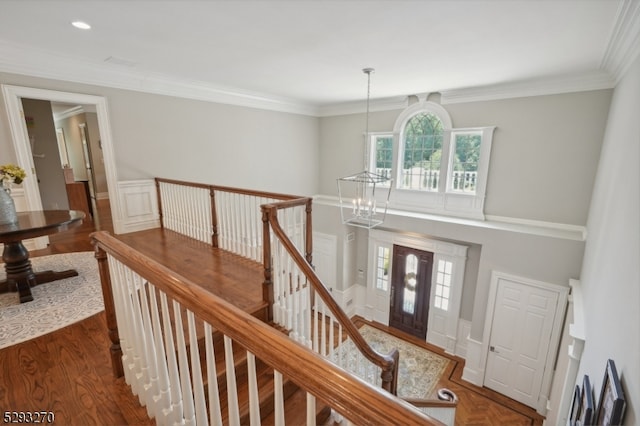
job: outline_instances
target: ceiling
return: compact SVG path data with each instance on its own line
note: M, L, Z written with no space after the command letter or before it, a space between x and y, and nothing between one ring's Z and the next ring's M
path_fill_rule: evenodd
M631 48L627 40L638 41L638 0L396 0L378 1L356 0L328 1L317 0L153 1L2 0L0 4L0 71L220 101L272 104L274 109L297 109L314 113L366 99L367 79L361 68L375 67L371 85L371 99L385 99L436 92L450 95L474 93L485 87L498 92L500 87L541 90L560 91L577 83L611 88ZM91 30L79 30L70 25L76 19L91 24Z

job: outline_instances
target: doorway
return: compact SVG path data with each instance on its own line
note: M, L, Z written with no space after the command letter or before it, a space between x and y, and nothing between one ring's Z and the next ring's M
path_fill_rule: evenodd
M483 385L535 409L541 414L545 413L551 383L552 367L558 348L566 304L568 288L493 271L485 325L487 358Z
M433 253L403 246L393 245L393 265L391 287L389 325L395 328L424 340L427 334L433 262Z
M118 215L120 201L118 197L117 185L118 185L110 126L105 98L99 96L7 85L2 85L2 90L7 109L12 137L18 164L31 174L35 174L35 167L33 159L33 153L29 141L28 134L25 124L21 104L22 98L36 99L91 107L95 109L99 130L99 139L103 157L106 183L106 198L108 198L112 215L113 227L116 234L122 232ZM22 186L26 210L42 210L43 206L36 179L24 179ZM37 239L34 247L38 249L46 247L46 240Z

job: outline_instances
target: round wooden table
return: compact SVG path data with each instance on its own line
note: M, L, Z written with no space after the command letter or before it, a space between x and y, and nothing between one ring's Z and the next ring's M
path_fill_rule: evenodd
M55 234L81 225L85 216L83 212L72 210L47 210L43 211L36 211L18 212L18 221L13 224L0 225L0 243L4 243L3 259L7 276L5 280L0 283L0 293L11 291L18 291L21 303L32 301L31 287L53 281L78 275L77 271L73 269L59 272L51 271L34 272L29 259L29 253L23 244L23 240Z

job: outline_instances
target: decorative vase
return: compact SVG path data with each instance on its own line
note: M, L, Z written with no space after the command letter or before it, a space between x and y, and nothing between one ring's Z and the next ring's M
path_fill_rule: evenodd
M0 188L0 225L12 224L18 222L17 214L15 206L14 201L9 193L6 188Z

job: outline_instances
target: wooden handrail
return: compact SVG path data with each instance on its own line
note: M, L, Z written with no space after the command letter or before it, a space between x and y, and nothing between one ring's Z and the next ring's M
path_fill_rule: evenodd
M436 420L417 411L408 403L361 380L331 363L307 348L291 340L278 331L202 288L174 271L156 262L118 240L103 230L90 235L96 250L97 258L106 264L105 252L150 282L158 289L177 301L216 329L240 344L267 364L280 372L305 390L334 408L351 422L363 425L386 424L441 424Z
M372 348L362 336L353 322L336 302L315 272L310 261L303 256L286 234L280 225L277 216L277 210L284 207L285 203L279 207L280 202L262 206L264 220L270 224L271 228L315 290L351 339L355 345L367 359L382 369L382 388L395 395L397 391L399 351L395 347L388 355L381 354ZM270 259L265 255L265 265L271 268ZM265 225L265 242L268 229Z
M295 195L247 189L223 186L206 184L177 180L155 177L156 182L168 183L177 185L188 186L205 189L209 189L246 195L256 196L281 200L294 200L304 198Z

